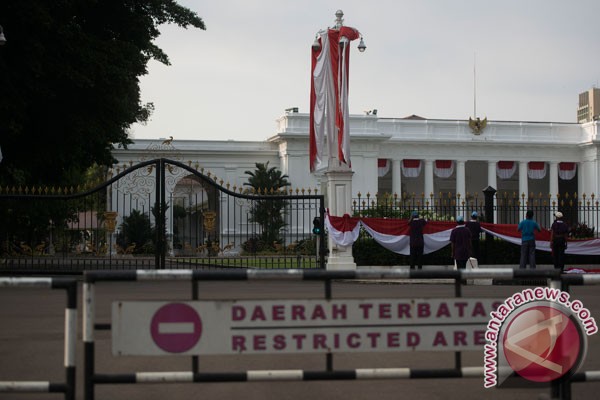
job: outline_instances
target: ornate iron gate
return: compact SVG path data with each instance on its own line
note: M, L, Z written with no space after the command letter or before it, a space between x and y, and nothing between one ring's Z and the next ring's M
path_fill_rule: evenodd
M172 268L324 268L325 259L324 214L324 195L302 190L270 191L245 187L232 187L196 166L164 158L114 168L114 174L104 182L76 188L22 187L0 188L0 272L23 273L70 273L93 269ZM320 228L313 233L314 223Z

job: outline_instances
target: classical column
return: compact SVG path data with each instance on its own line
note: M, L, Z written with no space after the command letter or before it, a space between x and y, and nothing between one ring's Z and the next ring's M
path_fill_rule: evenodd
M456 193L457 199L460 198L461 203L467 199L465 199L466 193L465 167L465 160L456 160ZM457 206L461 206L461 204L457 204Z
M578 199L582 199L582 194L587 194L584 189L585 189L585 179L584 164L583 162L579 162L578 164L577 162L577 191Z
M433 160L425 160L424 177L424 195L426 199L430 199L430 195L435 193L434 192L433 167Z
M392 164L392 193L398 195L398 198L401 198L402 194L401 183L401 166L402 160L393 159Z
M595 165L595 182L594 182L592 187L596 186L595 187L595 194L597 199L599 195L600 197L600 160L598 159L597 159L594 161Z
M528 161L519 161L519 191L518 195L519 201L523 201L523 194L524 196L524 201L527 202L529 194L528 193ZM522 207L526 207L526 203L522 203Z
M488 162L487 185L492 187L497 190L498 189L497 184L497 170L496 172L497 165L497 161L488 161Z
M552 197L556 197L558 193L559 189L558 163L559 162L552 161L550 162L549 163L549 192Z

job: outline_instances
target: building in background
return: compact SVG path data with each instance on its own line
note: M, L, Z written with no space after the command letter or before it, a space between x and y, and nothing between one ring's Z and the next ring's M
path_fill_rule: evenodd
M533 200L547 204L557 203L568 196L575 201L596 201L600 189L600 142L598 118L582 123L531 122L519 121L479 121L431 119L415 116L404 118L382 118L372 111L364 115L351 115L349 119L352 151L353 197L381 196L387 194L403 197L437 198L444 196L459 203L482 199L482 190L490 186L497 190L497 199L510 198L524 205ZM232 187L242 187L248 177L245 171L254 170L256 162L268 162L289 176L289 180L294 188L315 190L324 194L326 165L311 173L309 167L309 115L292 108L277 120L277 131L271 138L261 142L173 140L168 146L160 146L160 140L137 139L126 149L116 149L112 152L121 165L161 157L198 165ZM183 197L188 190L184 175L173 179L168 189L177 197ZM552 214L538 216L539 223L552 222ZM588 109L592 113L593 106L600 107L600 102L591 100ZM593 89L587 93L592 100L599 89ZM506 222L497 216L496 222Z
M577 119L578 123L584 123L589 122L600 119L600 88L593 88L585 92L579 94L579 100L577 112Z

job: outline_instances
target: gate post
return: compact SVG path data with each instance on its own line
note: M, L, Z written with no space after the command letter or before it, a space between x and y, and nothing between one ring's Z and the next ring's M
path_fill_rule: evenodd
M484 196L485 200L485 222L490 223L496 223L494 216L495 216L494 209L494 196L497 191L494 187L488 186L483 191ZM485 249L485 255L484 260L487 264L488 260L488 255L493 237L492 235L486 232Z
M156 183L155 204L154 211L156 232L155 239L155 269L163 269L165 262L165 229L166 223L165 221L166 213L164 209L166 207L165 198L165 160L162 158L156 160Z

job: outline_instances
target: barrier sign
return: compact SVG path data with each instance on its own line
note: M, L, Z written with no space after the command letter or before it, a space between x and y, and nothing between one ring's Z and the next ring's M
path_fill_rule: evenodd
M419 351L457 351L482 349L485 343L485 332L490 313L502 302L494 299L450 298L430 299L360 299L306 300L201 301L177 302L142 301L114 302L112 306L112 339L114 355L167 355L301 353Z

